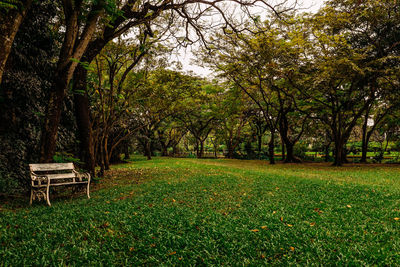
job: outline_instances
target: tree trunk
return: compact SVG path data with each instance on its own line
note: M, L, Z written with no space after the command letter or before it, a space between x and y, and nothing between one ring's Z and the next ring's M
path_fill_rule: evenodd
M367 133L368 123L369 111L368 109L365 115L363 124L362 129L362 154L360 162L362 163L366 163L367 161L367 156L368 144Z
M274 153L274 134L271 130L271 135L269 143L269 148L268 150L269 154L269 158L270 164L275 164Z
M40 162L43 163L51 162L56 149L56 144L58 128L60 122L61 116L65 93L67 86L66 74L63 75L57 72L55 79L55 83L52 88L49 99L48 104L46 111L46 115L43 127L41 139L40 152Z
M336 139L335 142L334 158L334 162L333 165L336 166L342 166L343 164L343 143L340 139Z
M8 57L11 51L12 45L16 34L23 20L33 1L31 0L27 0L23 1L19 1L19 7L14 9L9 9L4 11L0 11L0 33L1 31L0 38L0 83L1 85L3 75Z
M130 159L129 147L129 143L127 142L123 145L123 149L124 159L126 161Z
M286 143L286 150L287 154L286 155L286 159L283 161L286 163L297 163L301 162L301 160L294 156L294 145L295 144L287 142L289 143Z
M103 177L104 175L104 168L105 170L104 163L104 155L103 144L103 140L101 140L99 144L98 150L100 153L100 160L99 164L100 166L100 170L98 174L99 177Z
M172 155L175 156L178 154L178 149L177 148L178 144L174 144L173 147Z
M79 30L80 5L73 6L72 10L69 10L68 3L64 3L65 25L65 36L61 48L54 77L54 81L51 90L41 138L40 157L40 162L50 162L55 152L56 146L57 133L62 111L64 99L66 93L71 79L78 64L86 50L87 46L93 35L96 29L97 21L101 13L102 7L101 3L96 4L88 15L88 19L80 37ZM71 61L72 56L75 60Z
M160 142L162 149L161 156L166 157L164 156L168 156L168 147L166 143L164 142Z
M282 161L286 162L285 161L286 157L285 152L285 143L282 137L282 133L281 136L281 148L282 154L281 152L282 156Z
M233 146L228 140L227 145L228 153L227 158L232 159L234 158L234 151Z
M104 153L104 166L105 170L109 170L110 168L110 155L108 149L108 138L106 135L106 138L104 140L104 147L103 145Z
M258 135L257 137L258 143L257 142L258 152L258 159L261 159L261 155L262 143L262 135Z
M199 140L200 148L198 151L197 156L197 158L203 158L204 152L204 140Z
M329 149L330 145L331 144L325 146L325 162L328 162L329 160L329 156L330 158L329 153Z
M85 162L85 168L93 175L95 171L95 160L93 138L93 134L91 126L89 105L89 101L86 90L87 82L87 70L81 66L78 66L75 72L74 77L74 95L75 115L77 123L78 131L78 136L80 143L80 157L83 162Z
M147 160L151 160L152 159L151 146L151 142L150 140L146 140L145 143L145 154L147 158Z
M199 158L200 151L199 146L199 142L200 141L196 140L195 153L196 151L196 157Z

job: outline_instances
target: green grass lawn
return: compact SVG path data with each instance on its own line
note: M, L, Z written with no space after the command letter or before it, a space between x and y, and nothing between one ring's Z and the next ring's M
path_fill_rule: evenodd
M2 204L0 214L0 265L121 265L145 264L150 265L164 264L169 265L258 265L262 264L335 265L396 265L400 263L400 166L352 166L337 168L325 164L283 165L270 166L263 161L215 160L156 158L150 162L137 157L132 163L114 166L107 176L96 184L89 200L82 195L71 197L53 197L51 208L42 203L13 209L11 204Z

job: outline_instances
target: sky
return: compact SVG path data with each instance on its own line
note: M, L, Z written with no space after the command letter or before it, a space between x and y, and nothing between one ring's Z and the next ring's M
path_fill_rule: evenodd
M182 64L182 71L187 72L192 71L196 75L204 77L208 77L212 75L213 71L207 68L200 67L194 63L194 57L190 50L195 49L195 47L188 47L186 48L182 48L178 50L171 60L178 61ZM324 0L298 0L297 5L298 8L301 8L301 11L306 12L316 12L323 4Z

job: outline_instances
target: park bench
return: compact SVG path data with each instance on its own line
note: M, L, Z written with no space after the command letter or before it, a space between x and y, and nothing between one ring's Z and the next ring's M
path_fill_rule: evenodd
M45 163L43 164L29 164L30 169L31 181L31 189L30 204L32 204L32 201L36 199L41 200L42 198L47 201L47 205L51 206L49 198L49 191L50 187L57 186L80 185L86 185L86 189L87 197L90 198L89 191L90 182L90 178L91 178L89 173L80 173L75 170L73 163Z

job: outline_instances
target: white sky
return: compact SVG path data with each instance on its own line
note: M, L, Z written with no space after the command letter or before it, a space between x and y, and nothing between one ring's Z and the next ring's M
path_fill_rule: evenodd
M210 69L201 67L192 62L194 61L194 57L191 51L191 47L185 48L187 49L182 48L177 52L176 56L171 59L181 62L184 71L186 72L193 71L196 75L200 76L205 77L212 75L212 71ZM301 12L316 12L323 4L324 0L298 0L297 5Z

